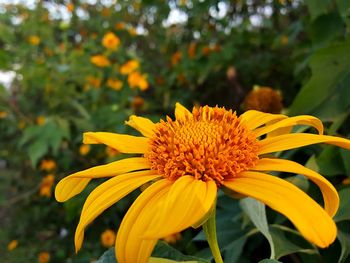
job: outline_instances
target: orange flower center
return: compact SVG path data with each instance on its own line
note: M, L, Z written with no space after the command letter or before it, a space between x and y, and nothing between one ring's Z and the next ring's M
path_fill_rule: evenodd
M174 180L185 175L192 175L197 179L205 181L210 180L214 180L219 187L225 179L229 179L235 177L235 175L256 165L258 158L257 152L258 148L258 143L255 136L240 121L235 112L228 111L223 108L205 106L198 109L193 109L193 116L187 116L183 119L173 121L169 116L166 121L162 121L157 124L154 137L150 139L150 150L145 156L151 162L151 169L156 170L165 177Z

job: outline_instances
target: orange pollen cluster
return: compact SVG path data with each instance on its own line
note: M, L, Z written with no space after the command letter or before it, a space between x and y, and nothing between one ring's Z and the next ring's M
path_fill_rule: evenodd
M222 185L224 180L232 178L237 174L250 168L256 165L258 158L258 143L255 136L241 123L235 112L228 111L223 108L205 106L192 109L193 116L188 115L182 119L178 119L174 121L169 117L164 121L157 124L155 134L150 140L150 150L145 156L151 162L151 169L156 170L166 178L173 180L185 175L192 175L197 179L205 181L214 180L218 186Z

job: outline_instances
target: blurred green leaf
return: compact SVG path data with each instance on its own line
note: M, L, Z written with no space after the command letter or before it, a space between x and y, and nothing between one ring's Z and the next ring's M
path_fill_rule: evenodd
M339 191L340 205L337 213L334 218L335 221L337 222L345 220L350 220L350 197L349 199L350 193L350 188L344 188Z
M323 14L327 13L331 5L331 1L329 0L306 0L306 3L308 7L312 20Z
M271 259L265 258L267 259L260 260L259 263L282 263L282 262L275 259Z
M283 263L279 261L274 259L264 259L258 262L261 263Z
M337 233L337 237L340 243L341 247L341 254L339 258L338 263L341 263L345 261L349 255L350 253L350 235L344 232L339 229L338 229Z
M313 46L316 47L320 47L324 46L334 39L338 36L341 36L344 29L344 25L342 20L340 16L337 12L333 12L331 13L330 13L319 16L312 22L311 27L311 35L313 42Z
M348 27L350 24L350 1L346 0L338 0L336 1L337 3L338 9L345 23L347 23Z
M312 76L311 78L298 94L290 108L289 114L292 115L313 113L315 109L332 96L337 88L344 80L350 76L350 40L345 43L334 45L317 51L310 59L310 64L312 72ZM339 95L344 98L344 93ZM347 91L345 88L343 92Z
M48 149L48 144L43 140L38 140L28 146L28 154L31 161L33 167L35 167L39 159L41 158L47 153Z

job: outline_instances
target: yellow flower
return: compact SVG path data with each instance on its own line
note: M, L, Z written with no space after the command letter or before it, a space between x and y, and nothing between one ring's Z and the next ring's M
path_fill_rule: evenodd
M109 147L106 147L105 151L108 157L112 158L118 155L119 153L118 151L113 148Z
M43 251L45 252L40 252L38 256L38 263L48 263L50 260L50 256L49 252Z
M342 182L343 185L350 185L350 178L345 178Z
M282 37L281 35L280 42L282 45L287 45L289 41L289 40L288 36L284 35Z
M72 3L68 3L66 7L67 7L67 9L69 12L73 12L75 8L74 4Z
M171 58L171 63L173 66L177 65L180 61L182 57L182 52L180 51L178 51L174 53Z
M8 115L9 114L5 111L0 111L0 119L5 119Z
M266 87L254 86L253 90L247 94L247 95L244 100L243 105L244 110L257 110L262 111L268 113L280 113L283 107L281 94L277 91L276 91L269 87Z
M101 85L101 79L93 76L88 76L87 78L87 82L90 83L88 84L95 88L99 88Z
M20 122L19 120L18 127L18 128L22 130L23 129L24 129L26 125L25 121L21 120Z
M104 7L101 12L102 16L106 17L110 16L110 9L106 7Z
M108 79L107 82L107 86L115 90L121 90L121 89L123 86L123 82L118 79Z
M115 243L116 235L114 231L109 229L107 230L105 230L101 235L101 242L103 246L107 248L112 247Z
M111 63L108 58L103 55L93 55L95 56L91 56L91 62L95 65L99 67L106 67L111 65Z
M232 80L236 79L237 77L237 72L235 67L233 66L231 66L227 68L226 75L227 79Z
M197 44L195 42L191 42L188 48L188 57L192 59L193 58L195 57L196 53L196 48Z
M174 244L178 242L180 239L181 241L181 234L179 233L176 233L169 235L161 239L170 244Z
M116 30L121 30L125 29L126 25L125 27L125 23L121 22L117 22L114 27L115 27Z
M80 155L84 156L88 154L90 151L90 147L91 146L87 145L84 144L80 146L79 151Z
M43 116L38 116L36 120L37 125L40 125L41 126L45 124L46 120L47 119Z
M7 250L10 251L14 250L18 245L18 240L12 240L7 246Z
M47 171L51 171L55 169L56 167L56 163L55 161L51 159L46 159L48 160L42 160L40 166L40 170Z
M143 191L128 210L121 223L116 238L116 255L118 262L147 262L158 239L180 232L190 227L201 225L215 203L218 191L222 190L226 193L230 191L259 200L268 206L287 217L307 240L322 248L329 246L336 239L337 229L332 217L337 213L339 205L339 196L332 184L316 172L290 160L268 157L273 153L319 143L326 143L350 149L350 140L338 137L323 135L323 124L318 118L306 115L290 117L280 114L270 114L252 110L237 116L235 112L224 108L203 106L189 111L177 102L175 110L175 121L169 117L155 124L147 118L131 116L127 124L140 132L143 136L135 136L104 132L85 132L83 142L87 144L104 144L126 154L140 155L123 159L75 173L61 180L55 190L56 200L63 202L82 192L91 179L111 177L91 192L85 202L75 234L76 252L82 247L85 228L98 216L112 205L147 182L154 183ZM267 174L271 171L293 173L306 176L320 188L324 199L324 208L296 186L274 175ZM319 134L301 133L290 133L290 128L296 125L307 125L315 128Z
M141 75L141 73L136 71L131 73L130 73L128 77L128 83L131 88L135 88L137 87L141 90L143 91L147 89L148 89L149 85L148 84L147 79L145 74Z
M39 37L36 35L32 35L30 36L29 36L28 40L31 45L35 45L35 46L39 45L41 41L40 37Z
M144 107L145 102L143 98L139 96L135 96L132 101L131 106L131 108L135 111L142 109L143 105Z
M50 174L49 174L42 179L40 187L39 195L42 196L51 197L51 189L54 183L55 178L54 175Z
M102 40L102 44L105 48L109 49L114 50L118 48L120 44L120 40L113 32L109 32L105 34Z
M128 33L132 36L136 36L137 34L137 30L133 27L131 27L128 29Z
M127 75L131 73L137 69L139 68L139 62L136 60L129 60L129 61L122 65L120 69L120 73L123 75Z

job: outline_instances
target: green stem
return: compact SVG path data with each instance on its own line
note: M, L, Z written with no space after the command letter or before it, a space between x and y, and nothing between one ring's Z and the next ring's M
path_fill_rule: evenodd
M213 256L216 263L223 263L223 262L218 244L216 232L216 211L215 207L214 207L211 214L208 219L203 225L203 229L210 248Z

